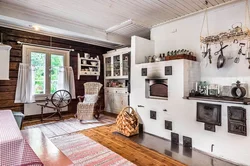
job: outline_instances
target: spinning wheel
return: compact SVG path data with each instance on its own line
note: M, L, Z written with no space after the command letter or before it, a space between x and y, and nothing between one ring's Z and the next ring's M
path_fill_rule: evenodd
M57 91L52 95L51 100L52 104L56 107L61 108L65 107L69 105L72 99L72 97L70 93L68 91L64 90L59 90Z
M51 115L45 118L48 120L50 120L47 118L51 118L53 116L57 114L59 116L59 120L63 119L61 114L62 108L66 107L71 103L72 99L71 93L66 90L57 90L51 97L51 99L50 100L47 96L45 104L38 104L36 105L41 106L41 121L43 121L44 120L43 115L44 108L48 108L52 109L56 112ZM52 106L50 106L48 105L51 100ZM55 120L54 118L53 120Z

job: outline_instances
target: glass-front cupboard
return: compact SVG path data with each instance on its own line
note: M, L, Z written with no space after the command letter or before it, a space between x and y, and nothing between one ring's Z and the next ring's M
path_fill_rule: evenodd
M129 68L129 59L130 54L128 53L121 53L120 55L118 51L117 55L115 54L105 54L104 58L105 70L105 76L107 79L118 78L128 78Z
M105 111L117 114L125 107L129 105L129 89L128 91L129 83L129 75L130 69L129 71L130 63L130 48L121 48L123 49L119 49L111 51L110 51L103 55L104 59L104 75L105 103Z

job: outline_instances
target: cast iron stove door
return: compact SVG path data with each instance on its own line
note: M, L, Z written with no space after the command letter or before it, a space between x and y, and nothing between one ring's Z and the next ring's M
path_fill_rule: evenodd
M164 84L156 83L150 86L150 96L160 97L167 98L168 96L168 86Z

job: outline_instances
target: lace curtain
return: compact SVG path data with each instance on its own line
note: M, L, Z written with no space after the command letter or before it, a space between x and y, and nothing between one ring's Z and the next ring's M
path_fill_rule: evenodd
M64 89L70 92L72 96L72 99L75 99L76 98L75 91L75 86L74 75L72 67L59 67L59 71L58 84L58 90L63 89Z
M34 67L28 64L21 63L19 64L18 77L16 90L15 99L14 103L31 103L35 102L34 94L35 90L34 89L35 85L34 78Z

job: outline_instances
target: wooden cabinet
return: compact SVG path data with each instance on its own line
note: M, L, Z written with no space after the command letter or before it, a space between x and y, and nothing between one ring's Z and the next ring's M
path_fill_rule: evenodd
M125 107L129 105L128 100L129 95L127 85L128 87L129 77L129 66L130 52L130 48L125 48L121 49L110 51L106 54L102 55L104 56L104 73L105 81L104 79L105 97L105 111L117 114Z
M117 114L125 107L128 106L128 95L126 93L128 92L123 93L125 92L120 93L122 92L118 93L117 92L113 94L114 98L114 113L118 113Z
M105 111L117 114L125 107L128 106L128 92L124 89L118 89L120 90L113 88L109 88L105 90Z
M104 57L104 61L105 79L128 79L129 71L129 64L130 48L124 48L122 49L113 51L109 51L108 53L103 55Z
M113 93L106 90L105 93L105 111L109 112L113 112L110 110L113 110Z

